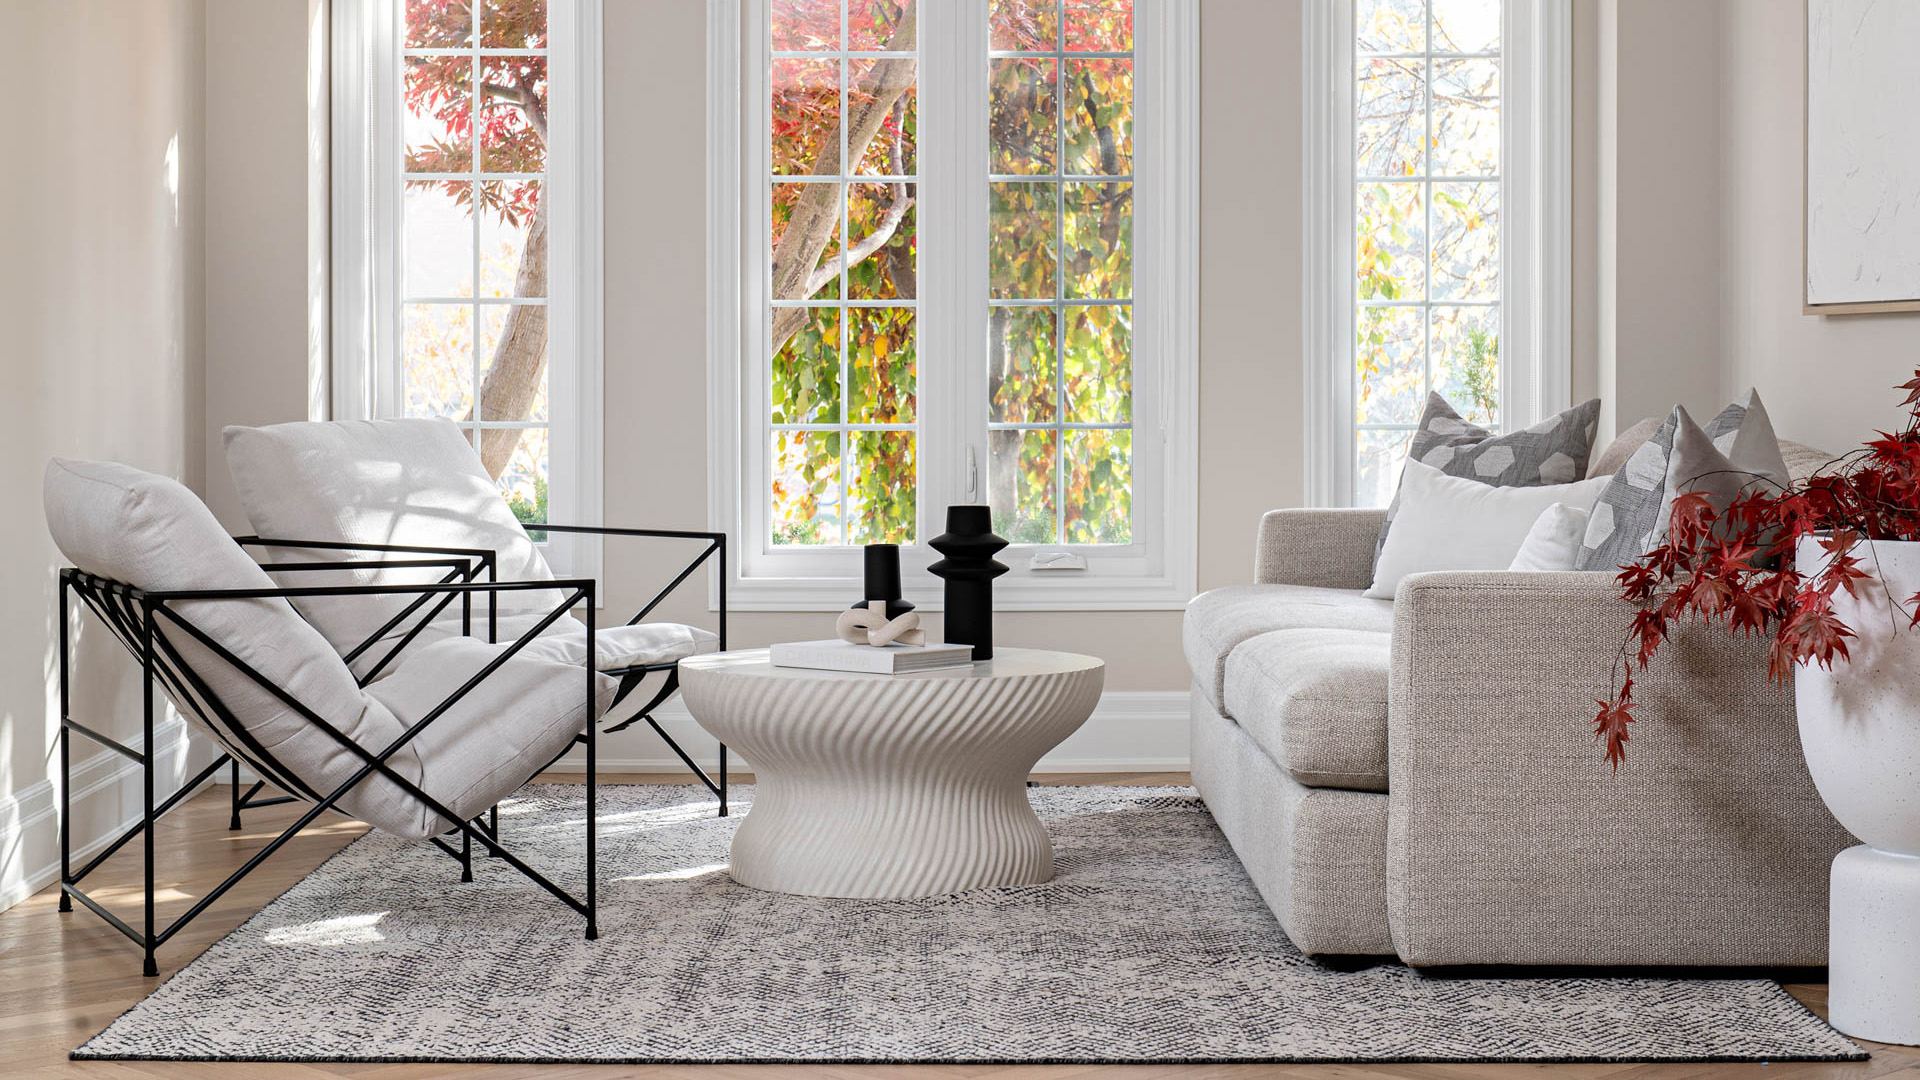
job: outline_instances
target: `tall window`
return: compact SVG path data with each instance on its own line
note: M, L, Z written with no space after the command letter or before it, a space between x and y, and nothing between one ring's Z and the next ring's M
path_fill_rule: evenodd
M594 520L599 507L598 101L599 0L334 0L334 197L335 413L336 418L441 417L460 425L516 514L525 522ZM571 572L591 573L598 549L555 536L548 555Z
M404 399L402 415L458 420L523 521L548 521L549 443L548 211L542 199L547 157L547 13L545 0L407 0L403 10L403 47L397 59L404 109L402 120L404 191L401 207L401 334L398 370Z
M1170 0L740 0L747 70L742 73L738 359L716 338L715 422L738 435L739 467L717 473L716 516L742 533L742 599L772 607L823 604L858 570L857 544L900 542L910 569L934 558L919 545L942 530L947 504L987 502L1015 569L1002 587L1042 607L1102 587L1115 607L1170 604L1191 574L1184 507L1190 503L1192 354L1182 283L1191 273L1191 228L1179 226L1193 149L1182 78L1191 75L1191 9ZM1136 236L1163 252L1153 273L1136 273ZM1152 438L1136 437L1139 416L1154 417Z
M991 9L989 233L989 486L996 530L1018 542L1124 544L1131 538L1133 29L1131 0L996 0Z
M916 95L919 64L913 4L896 0L774 0L768 29L770 102L770 413L773 437L771 541L784 546L914 542L917 534L916 406Z
M1356 0L1354 181L1356 297L1354 316L1357 446L1354 498L1360 505L1383 505L1391 499L1411 432L1429 391L1438 391L1467 419L1486 427L1499 426L1500 272L1500 0Z
M1340 81L1317 95L1329 146L1309 168L1309 193L1339 226L1309 234L1309 357L1335 359L1338 367L1314 405L1344 413L1314 436L1335 444L1314 478L1322 501L1384 506L1395 490L1410 437L1430 392L1438 392L1464 419L1494 430L1522 426L1565 406L1567 393L1566 90L1565 16L1556 0L1314 0L1308 18L1321 19L1318 61L1309 53L1310 80Z

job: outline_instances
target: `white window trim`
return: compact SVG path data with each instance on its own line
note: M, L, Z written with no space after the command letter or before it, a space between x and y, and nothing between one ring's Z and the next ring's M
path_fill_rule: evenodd
M549 519L558 525L603 523L603 153L602 0L549 0L549 55L569 58L549 69L549 159L545 185L549 206L549 401ZM332 418L346 420L400 415L398 364L380 370L381 343L396 360L400 343L396 285L400 270L400 87L389 59L397 55L398 0L332 0L332 148ZM544 551L557 574L601 578L604 546L600 537L551 534Z
M1141 4L1136 26L1136 124L1162 137L1136 146L1136 190L1155 193L1137 200L1135 213L1136 355L1150 347L1160 356L1151 386L1137 379L1134 442L1159 441L1158 467L1145 471L1136 456L1135 536L1148 537L1116 554L1091 545L1017 547L1000 556L1014 569L996 581L997 610L1158 610L1183 608L1195 591L1197 546L1198 5L1166 0ZM755 342L763 301L753 280L762 259L745 180L762 176L766 148L744 145L742 102L765 99L765 71L741 62L760 48L742 37L744 26L764 27L767 0L710 0L708 7L708 290L709 526L733 536L738 554L729 564L729 607L736 610L832 610L844 607L860 588L859 553L855 547L779 552L781 566L768 573L748 500L760 496L741 448L763 403L742 367L759 355ZM954 326L951 313L985 307L985 178L947 159L957 153L985 161L984 130L954 140L926 139L920 149L919 230L962 259L926 261L920 269L920 337L955 341L958 355L985 355L985 319ZM921 4L921 40L969 39L983 62L959 73L948 70L957 51L923 48L923 101L929 84L944 85L984 102L986 33L983 4ZM938 555L924 544L940 531L938 507L979 498L964 477L922 468L918 495L925 536L902 553L907 597L925 609L941 608L940 582L921 571ZM978 440L975 458L985 470L986 397L957 364L920 373L923 388L962 407L945 414L923 410L918 423L922 439ZM1032 571L1028 559L1039 550L1070 550L1089 559L1087 571ZM1158 493L1144 504L1138 494L1143 486Z
M1571 273L1571 15L1562 0L1507 0L1502 26L1502 342L1526 346L1501 349L1501 423L1507 431L1527 426L1571 405ZM1308 0L1303 15L1304 83L1304 343L1306 500L1311 506L1346 506L1352 502L1355 435L1353 388L1353 151L1354 0Z

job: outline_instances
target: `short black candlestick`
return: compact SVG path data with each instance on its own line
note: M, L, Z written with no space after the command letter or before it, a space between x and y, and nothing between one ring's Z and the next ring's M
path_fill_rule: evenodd
M987 660L993 657L992 614L992 579L1007 572L1009 567L993 559L993 555L1008 545L1008 541L992 533L990 506L966 504L948 507L947 532L929 542L931 547L945 556L927 569L945 580L945 640L950 643L973 645L973 660Z
M886 603L886 617L891 620L914 609L915 605L902 599L902 587L898 544L871 544L864 547L864 598L851 607L855 609L865 609L871 601L879 600Z

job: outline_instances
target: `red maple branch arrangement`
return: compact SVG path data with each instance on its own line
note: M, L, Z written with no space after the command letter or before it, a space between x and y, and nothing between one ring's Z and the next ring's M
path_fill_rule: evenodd
M1811 477L1779 490L1749 491L1721 510L1701 492L1686 492L1674 498L1666 541L1618 573L1623 596L1638 607L1613 668L1617 689L1595 717L1595 736L1605 743L1605 757L1616 771L1623 760L1635 706L1633 673L1644 669L1676 627L1689 621L1719 622L1732 633L1770 635L1768 682L1785 688L1797 663L1831 664L1848 658L1847 640L1855 634L1832 609L1839 590L1854 594L1875 579L1862 567L1857 548L1864 541L1920 541L1920 370L1914 379L1902 385L1909 420L1899 434L1884 433ZM1826 554L1824 562L1810 574L1795 565L1796 546L1804 537L1814 537ZM1914 610L1907 625L1920 625L1919 592L1904 605Z

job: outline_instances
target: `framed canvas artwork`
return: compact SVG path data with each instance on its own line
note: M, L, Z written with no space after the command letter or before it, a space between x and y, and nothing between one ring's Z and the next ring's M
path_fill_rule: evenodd
M1804 211L1805 311L1824 315L1920 310L1920 136L1920 62L1920 2L1878 3L1873 0L1806 0Z

